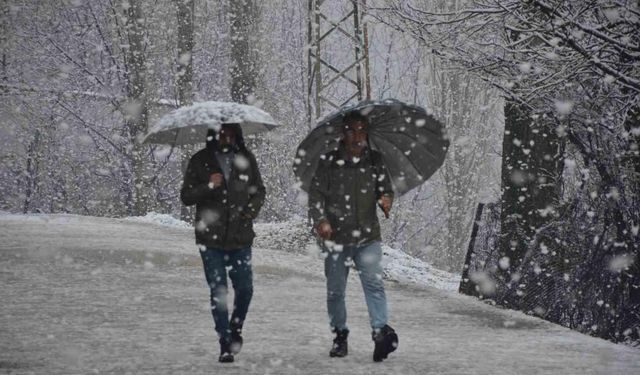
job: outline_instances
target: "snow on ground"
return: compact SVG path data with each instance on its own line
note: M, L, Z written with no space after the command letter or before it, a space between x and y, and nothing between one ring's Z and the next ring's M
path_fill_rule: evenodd
M383 245L383 265L385 272L385 278L397 281L404 284L413 283L424 286L429 286L448 291L457 291L460 281L460 276L444 271L435 268L429 264L419 259L413 257L399 250Z
M391 323L400 335L400 348L384 363L373 363L367 311L357 277L352 275L346 292L351 333L349 356L340 360L327 357L332 340L327 325L324 281L321 264L312 253L262 247L254 247L255 292L245 329L245 346L233 364L220 364L216 361L218 350L208 305L208 292L191 229L140 221L63 215L0 215L0 373L25 374L365 374L635 374L640 373L640 350L586 336L518 312L494 308L473 298L416 284L386 283ZM272 235L278 224L269 225L263 228Z
M404 284L411 283L424 286L430 286L449 291L457 290L460 280L460 276L440 270L421 260L413 257L399 250L383 245L383 265L385 272L384 277L389 280L396 281ZM275 223L256 223L255 228L256 236L254 247L286 251L301 255L308 255L312 264L316 265L321 262L320 250L315 244L308 225L304 218L297 218L290 221ZM135 217L124 219L133 221L153 223L179 228L191 228L192 225L165 214L150 213L143 217Z
M144 216L128 217L122 220L127 220L139 222L153 223L166 226L181 228L191 229L192 225L184 221L177 219L170 215L151 212Z

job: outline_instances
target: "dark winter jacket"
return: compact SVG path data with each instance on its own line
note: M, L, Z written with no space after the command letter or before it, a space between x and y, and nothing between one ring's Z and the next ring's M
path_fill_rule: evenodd
M265 198L265 190L254 155L243 147L237 150L229 179L224 181L222 186L212 189L209 184L210 175L216 173L222 174L222 170L215 156L213 148L208 147L194 154L188 165L181 191L181 200L186 206L196 205L195 226L196 244L231 250L243 248L252 245L255 234L253 230L253 220L257 216Z
M330 240L343 245L359 245L381 240L380 227L376 212L377 200L384 195L394 197L391 182L379 152L367 149L358 162L348 161L345 150L341 147L337 150L324 155L324 159L320 161L309 189L309 214L315 227L322 219L328 219L334 231Z

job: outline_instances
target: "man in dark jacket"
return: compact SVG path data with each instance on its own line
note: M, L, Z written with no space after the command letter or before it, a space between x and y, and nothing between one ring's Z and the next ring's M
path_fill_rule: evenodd
M392 205L393 193L391 183L380 154L368 147L367 138L368 119L357 111L346 114L343 121L342 140L338 149L323 156L316 171L309 190L309 213L325 255L325 273L327 280L327 304L331 329L336 335L330 354L331 357L345 357L348 353L347 337L349 332L346 322L345 289L350 265L355 264L362 283L369 314L373 340L375 344L373 358L377 362L381 361L398 346L397 334L387 323L387 304L382 277L381 256L382 258L380 227L376 212L376 205L380 206L387 218Z
M219 132L210 130L207 136L207 146L192 157L188 165L181 191L182 202L187 206L196 205L195 226L196 242L200 248L206 279L210 287L211 295L211 308L221 348L219 362L233 362L233 355L238 353L242 345L242 329L253 293L251 258L251 248L255 234L253 230L253 221L257 216L265 198L265 190L254 155L245 146L240 126L236 124L223 124ZM227 296L227 270L233 286L235 295L232 315L230 320L226 302Z

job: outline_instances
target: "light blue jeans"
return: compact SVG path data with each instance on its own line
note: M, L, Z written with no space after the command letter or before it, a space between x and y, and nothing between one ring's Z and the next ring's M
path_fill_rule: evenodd
M347 318L345 299L345 292L350 266L354 263L360 277L366 301L372 329L380 329L386 325L388 317L386 297L382 278L383 270L381 265L382 251L380 241L357 246L345 246L341 249L323 249L327 254L325 261L325 274L327 281L327 305L331 329L334 331L348 329L346 322Z

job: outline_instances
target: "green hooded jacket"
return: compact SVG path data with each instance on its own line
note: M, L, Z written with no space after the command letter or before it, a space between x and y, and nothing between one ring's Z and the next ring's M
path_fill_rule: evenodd
M310 186L308 199L309 213L315 228L320 221L324 219L329 221L333 230L330 240L338 244L351 246L364 244L381 240L380 227L376 212L377 200L384 195L393 198L393 192L391 182L379 152L367 148L361 157L355 161L350 161L343 147L324 155L318 166Z

